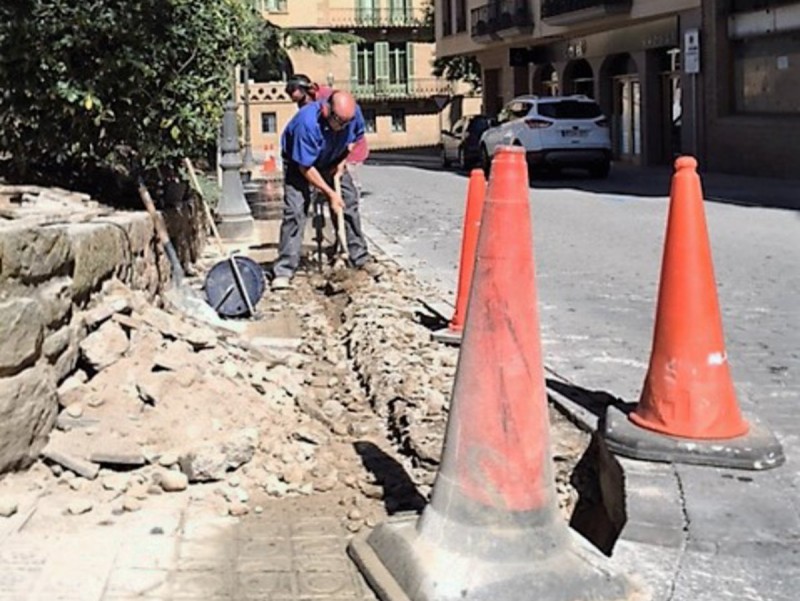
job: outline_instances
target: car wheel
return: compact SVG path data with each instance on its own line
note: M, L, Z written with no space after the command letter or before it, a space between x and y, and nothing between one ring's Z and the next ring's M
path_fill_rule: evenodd
M609 160L602 163L594 166L589 169L589 173L592 178L599 179L603 179L607 178L610 172L611 165Z
M442 167L447 168L451 165L450 161L447 157L447 154L445 148L442 148L441 157L441 161Z

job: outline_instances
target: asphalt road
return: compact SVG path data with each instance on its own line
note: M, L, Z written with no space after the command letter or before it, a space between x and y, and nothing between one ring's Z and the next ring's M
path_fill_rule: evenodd
M773 471L741 475L710 468L677 467L674 472L680 483L686 535L682 549L635 551L661 587L658 599L708 601L724 599L794 601L800 573L800 300L800 211L742 205L725 199L791 198L780 183L714 176L715 189L724 191L705 204L729 357L741 407L747 414L760 418L778 435L787 455L786 465ZM616 169L607 181L597 183L580 176L534 183L529 193L532 216L542 338L546 365L585 388L633 402L637 402L649 358L669 192L669 172L663 169L649 170ZM454 300L467 176L438 168L435 157L411 156L379 159L380 164L366 165L361 173L366 193L361 206L367 232L380 247L423 280L434 285L445 299Z

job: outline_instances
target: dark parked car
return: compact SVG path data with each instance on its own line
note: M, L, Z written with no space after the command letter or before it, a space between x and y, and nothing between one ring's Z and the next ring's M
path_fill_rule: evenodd
M491 123L489 117L482 115L467 115L455 122L450 130L441 131L442 155L442 165L447 167L454 163L464 170L479 163L481 158L480 147L480 138L484 131L490 127Z

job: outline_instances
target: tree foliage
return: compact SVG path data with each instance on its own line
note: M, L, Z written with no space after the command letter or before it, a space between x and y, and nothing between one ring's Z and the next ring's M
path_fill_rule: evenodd
M480 64L474 56L450 56L448 57L440 57L434 60L433 67L433 74L437 77L443 77L449 81L463 81L471 85L473 90L480 89L482 80Z
M215 141L225 100L230 97L233 65L242 63L253 51L260 19L245 0L16 0L0 3L0 153L12 157L8 174L19 179L41 179L49 173L63 183L87 188L87 180L100 169L126 170L132 153L143 167L175 165L183 156L197 156Z

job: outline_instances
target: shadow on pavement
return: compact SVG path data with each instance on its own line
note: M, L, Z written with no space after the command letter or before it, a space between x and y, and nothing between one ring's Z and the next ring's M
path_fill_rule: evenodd
M613 406L627 413L631 406L631 404L602 390L591 390L587 389L555 379L547 378L546 383L547 388L558 393L585 409L598 418L601 422L604 420L607 408Z
M420 512L426 504L425 498L421 495L401 464L382 450L372 442L364 441L354 442L354 448L360 457L365 468L374 475L376 481L383 489L383 499L388 514L392 515L396 513L408 511Z
M571 189L613 196L615 200L625 201L625 197L646 197L663 199L669 196L672 172L672 167L668 165L644 167L616 162L613 166L608 179L592 179L584 171L567 169L555 174L535 174L531 181L531 188L559 190ZM800 180L755 177L716 173L707 173L700 171L706 201L749 207L773 208L800 211ZM373 151L365 164L376 166L402 166L438 172L445 172L466 177L469 171L442 167L439 148L427 147L394 151Z

